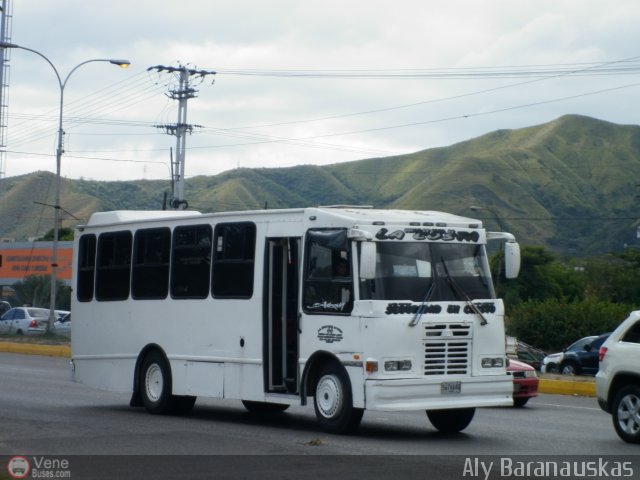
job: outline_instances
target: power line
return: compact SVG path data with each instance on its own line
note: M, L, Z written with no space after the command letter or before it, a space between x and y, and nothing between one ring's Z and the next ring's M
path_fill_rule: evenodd
M499 78L540 77L574 74L584 76L603 75L635 74L640 73L640 63L636 62L639 56L624 59L604 62L591 62L537 65L479 67L474 67L407 69L259 69L237 69L215 68L220 75L254 76L288 78L316 78L365 79L470 79ZM617 66L613 64L622 64Z

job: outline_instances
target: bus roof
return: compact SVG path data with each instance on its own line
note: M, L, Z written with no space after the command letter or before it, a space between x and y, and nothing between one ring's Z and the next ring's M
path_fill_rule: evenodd
M142 221L181 219L192 217L225 216L236 215L247 216L254 215L258 216L279 215L291 215L312 217L345 221L355 224L377 224L382 221L387 225L405 225L442 226L472 228L481 228L483 223L479 220L439 211L386 209L376 209L369 207L345 206L321 206L304 209L282 209L224 212L205 214L195 211L178 211L174 210L160 211L123 210L104 212L97 212L92 215L86 226L103 226L124 223L134 223Z
M121 210L116 211L98 212L92 214L87 224L88 226L112 224L116 223L142 221L142 220L167 219L179 217L182 218L188 216L197 216L202 214L196 211L164 210L159 211Z

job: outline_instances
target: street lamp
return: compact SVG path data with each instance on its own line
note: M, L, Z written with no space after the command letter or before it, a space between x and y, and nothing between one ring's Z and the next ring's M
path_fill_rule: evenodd
M86 64L94 62L107 62L125 68L131 64L128 60L116 59L92 59L84 61L72 68L63 80L54 64L43 54L33 49L7 42L0 42L0 48L13 48L25 50L36 54L45 60L52 68L57 78L60 90L58 133L56 155L56 171L55 192L54 217L54 229L51 260L51 278L50 301L50 310L48 322L47 331L51 333L56 317L55 310L56 302L58 242L59 230L60 193L61 183L61 162L63 151L63 118L64 90L68 81L70 76L80 67Z

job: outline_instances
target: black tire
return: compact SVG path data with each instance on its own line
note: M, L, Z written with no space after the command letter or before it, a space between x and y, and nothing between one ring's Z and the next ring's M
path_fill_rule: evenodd
M557 364L553 363L551 363L547 365L545 369L545 373L551 373L556 374L554 373L559 373L559 369Z
M530 397L519 397L517 398L513 398L514 406L520 408L525 406L528 401Z
M352 393L351 386L347 372L342 366L334 363L329 363L323 367L315 387L314 404L317 419L324 431L339 434L346 434L354 432L360 424L363 414L363 409L353 407Z
M276 413L283 412L289 408L289 404L284 404L265 402L242 400L244 406L250 413L257 414L263 414Z
M465 429L469 425L473 418L475 413L475 408L467 408L463 409L431 410L426 412L429 419L433 426L442 433L457 433Z
M622 440L629 443L640 443L640 386L636 385L628 385L621 389L615 396L612 407L612 419L615 431Z
M16 335L24 335L23 331L20 329L19 328L16 332Z
M567 375L580 375L580 371L579 367L573 362L569 361L567 362L563 362L560 366L559 372L562 374Z
M176 396L172 395L172 381L170 365L164 356L159 352L154 350L146 355L142 363L139 378L139 389L143 404L148 413L165 415L170 414L182 414L186 413L192 409L196 401L196 397L190 396Z

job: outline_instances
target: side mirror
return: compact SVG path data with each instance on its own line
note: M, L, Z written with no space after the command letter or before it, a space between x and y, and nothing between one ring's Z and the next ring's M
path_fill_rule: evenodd
M359 258L360 276L360 280L369 280L375 278L377 255L377 247L375 242L364 241L360 243L360 260Z
M519 244L515 242L507 242L504 244L505 266L505 277L508 279L512 279L517 278L519 273L521 261Z

